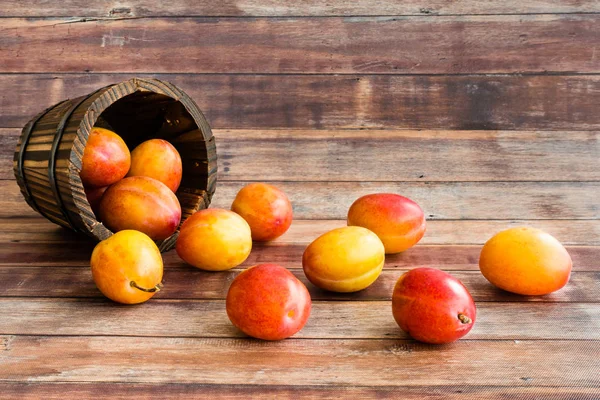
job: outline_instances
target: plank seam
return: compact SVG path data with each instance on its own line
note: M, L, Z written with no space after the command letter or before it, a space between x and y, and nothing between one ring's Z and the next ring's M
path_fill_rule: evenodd
M245 20L274 19L319 19L352 18L398 18L411 17L424 18L463 17L476 17L480 16L484 17L505 16L555 16L600 15L598 11L551 12L529 12L507 13L440 13L433 10L429 10L418 13L394 14L346 14L324 15L289 14L265 15L235 15L219 14L213 15L199 14L132 16L119 17L56 15L47 16L39 15L14 15L8 16L4 15L0 16L0 19L25 19L45 21L44 20L50 21L54 19L75 18L58 24L113 21L132 20L178 19L225 19L232 20L236 19Z

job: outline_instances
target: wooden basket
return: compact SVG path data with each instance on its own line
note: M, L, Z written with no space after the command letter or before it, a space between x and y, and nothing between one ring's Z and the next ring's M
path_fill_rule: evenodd
M107 239L113 233L96 219L87 200L79 174L81 169L81 160L90 130L94 126L108 127L121 135L131 150L143 141L153 138L162 138L172 143L180 153L183 165L183 175L181 184L176 194L182 206L182 222L197 210L208 207L216 187L217 157L215 143L209 124L195 103L182 91L172 84L154 79L134 79L102 88L88 95L61 102L49 108L28 122L24 128L15 151L14 172L22 193L29 205L47 219L59 225L85 234L99 240ZM178 232L158 244L162 252L172 248L178 236Z

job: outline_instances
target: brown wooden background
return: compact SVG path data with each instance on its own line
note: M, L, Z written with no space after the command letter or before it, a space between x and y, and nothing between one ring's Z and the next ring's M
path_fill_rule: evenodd
M0 398L162 398L216 396L338 397L599 399L600 393L600 2L580 0L484 1L343 1L242 0L46 1L1 0L0 7ZM303 279L300 261L303 248L320 233L343 224L347 208L357 196L380 191L401 193L421 203L429 219L428 232L420 245L400 255L388 257L383 275L372 287L354 295L334 295L309 287L315 301L310 321L296 337L276 344L246 339L227 322L223 300L230 282L240 269L211 275L187 267L173 252L166 254L165 290L149 303L135 307L118 307L103 299L91 280L88 263L93 244L44 221L26 206L12 177L12 155L21 126L46 106L134 76L150 76L176 83L196 100L214 128L219 154L219 182L213 205L228 208L237 190L248 181L271 181L286 191L294 203L296 219L289 233L271 245L257 246L244 266L268 261L281 263ZM405 270L422 264L449 270L469 287L478 304L479 318L471 334L456 344L436 348L410 341L391 318L390 293L396 278ZM576 265L568 287L547 297L525 298L496 290L478 273L479 246L499 230L524 223L547 230L567 245Z

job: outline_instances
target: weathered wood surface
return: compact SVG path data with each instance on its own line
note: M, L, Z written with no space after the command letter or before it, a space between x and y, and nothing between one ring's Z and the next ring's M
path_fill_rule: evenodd
M376 192L399 193L416 201L424 210L428 219L531 219L600 219L600 207L596 195L600 190L600 182L359 182L302 182L274 181L270 182L285 192L292 201L294 209L294 217L298 219L346 219L347 210L354 200L363 195ZM0 217L25 217L37 215L25 202L14 180L0 180ZM211 203L212 207L229 209L236 194L248 181L222 181Z
M526 132L504 131L425 131L387 130L349 131L237 130L221 132L217 139L223 167L223 175L230 179L243 180L262 180L266 178L299 181L463 181L532 181L560 181L565 180L592 181L600 179L600 132Z
M596 372L600 366L599 348L596 341L537 340L533 341L463 341L447 346L433 346L395 339L355 340L300 339L277 342L264 342L244 339L198 338L110 337L96 337L16 336L0 336L0 348L7 367L0 370L0 381L59 382L100 382L123 381L145 383L180 383L285 385L299 381L306 385L422 386L456 384L459 370L461 382L475 382L479 385L504 386L518 386L526 382L541 386L562 386L599 387L600 377Z
M135 385L120 383L0 383L0 399L12 400L16 398L24 400L37 400L42 397L51 400L59 400L88 398L118 400L129 400L133 397L137 399L148 400L159 398L163 399L198 398L223 398L237 400L246 400L251 397L269 400L281 399L285 400L310 399L338 400L342 398L356 398L370 400L399 397L409 400L437 400L442 399L455 400L467 397L495 400L521 400L525 398L533 398L541 400L596 399L598 389L591 387L543 387L524 382L510 387L467 385L456 383L452 386L381 386L375 387L348 385L340 386L310 386L299 383L266 386L253 384L235 385L216 385L184 383L180 384L158 384L140 383Z
M0 335L44 335L50 333L57 336L118 336L151 337L236 338L246 336L231 324L225 311L225 302L221 300L163 300L132 307L118 306L106 299L0 299L0 311L3 316ZM479 340L600 340L600 304L546 303L531 303L527 302L501 303L479 303L476 324L464 341ZM391 315L391 301L318 301L313 303L310 317L304 328L293 337L300 339L371 339L392 338L409 339L408 335L401 331ZM545 319L553 323L542 323Z
M63 99L77 97L109 84L122 81L132 76L153 77L172 82L183 89L197 102L214 128L340 128L469 129L580 130L600 129L600 113L596 113L596 104L600 103L600 75L537 76L517 75L477 76L327 75L281 75L170 74L0 74L0 106L3 111L0 117L0 127L22 127L31 116Z
M3 20L0 32L0 72L84 72L265 73L333 73L432 74L572 72L595 73L600 71L600 56L595 53L600 37L600 15L594 14L574 15L524 15L514 16L422 17L287 18L257 19L182 18L132 19L97 21L59 19L45 20L16 18ZM269 57L257 57L256 54L269 54Z
M367 130L215 130L219 161L219 180L256 181L344 181L348 182L469 181L600 181L600 131L463 131ZM2 129L0 135L11 137L16 144L18 129ZM0 178L12 179L12 171L5 170Z
M0 297L89 298L104 298L92 281L87 256L81 267L68 267L44 265L35 267L20 265L0 266ZM486 280L477 269L477 265L462 266L462 270L455 270L442 264L428 264L426 266L448 270L467 287L476 302L513 301L511 302L585 303L600 302L600 268L596 264L595 272L583 272L587 267L576 264L568 285L560 291L544 296L521 296L497 289ZM211 273L195 269L180 262L167 264L164 275L165 289L155 295L154 299L171 299L210 300L225 299L229 285L243 269L236 269L220 273ZM369 301L389 301L396 281L405 272L416 265L401 269L388 262L378 280L365 290L350 294L328 292L315 287L306 279L299 263L294 260L287 263L291 272L307 286L313 301L328 300ZM242 267L253 265L247 261Z
M584 245L595 246L600 245L600 225L597 220L448 220L433 220L428 222L426 235L419 243L424 244L455 244L459 245L474 244L483 244L493 235L501 230L517 226L532 226L544 230L558 238L565 245ZM49 242L71 246L82 241L81 237L75 233L59 227L41 218L12 218L10 219L0 219L0 241L5 242ZM290 229L282 236L272 243L277 244L297 244L306 245L325 232L346 225L346 220L295 220Z
M584 0L482 1L292 1L257 0L138 2L100 0L91 4L80 0L19 2L6 0L0 7L0 223L0 399L163 398L383 398L600 399L600 146L600 49L600 2ZM21 126L39 111L66 98L73 98L133 76L154 77L175 83L194 98L215 129L219 156L219 184L212 206L228 208L239 187L251 181L270 181L288 193L295 205L295 221L289 233L273 243L255 244L251 256L237 269L220 273L202 272L183 263L174 251L165 254L165 289L145 305L122 307L105 300L92 282L88 259L95 243L37 217L24 203L12 177L12 155ZM388 256L381 276L370 288L355 294L334 294L315 288L303 275L300 258L307 244L328 229L343 225L348 206L360 195L374 192L396 192L417 200L428 216L428 230L421 244L401 254ZM243 268L262 262L276 262L288 268L307 285L315 303L310 321L296 337L277 344L246 339L228 322L223 305L229 284ZM467 285L479 307L475 330L456 344L436 347L415 343L399 330L391 317L390 294L401 273L420 265L448 270ZM523 297L493 288L477 270L481 245L498 230L522 224L543 228L566 244L575 264L568 286L548 296Z
M596 219L600 218L600 203L597 195L600 191L600 182L406 182L297 182L275 181L273 184L283 190L290 198L294 207L294 216L299 219L345 219L349 207L358 197L375 192L397 193L416 201L423 209L429 220L459 219L463 220L472 219L484 220L491 219ZM243 181L226 181L221 183L212 203L214 207L229 208L238 190L248 183ZM0 191L4 182L0 181ZM0 205L2 196L0 192Z
M332 0L325 2L314 0L297 1L291 0L228 0L224 1L200 0L172 0L167 3L148 0L115 3L111 0L99 0L91 3L83 0L66 0L60 3L36 0L25 3L18 0L5 0L0 5L0 15L16 17L82 17L111 18L197 16L246 16L250 17L265 16L385 16L415 15L514 14L595 13L600 12L600 6L595 0L534 0L526 2L514 0L498 2L471 0L452 2L444 0L431 0L426 2L415 0L396 2L361 0L354 1L342 0Z

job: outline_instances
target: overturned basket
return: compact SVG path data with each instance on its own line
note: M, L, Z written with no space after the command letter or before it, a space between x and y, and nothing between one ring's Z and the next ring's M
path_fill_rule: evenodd
M158 138L169 140L180 153L183 166L183 175L180 187L176 194L182 207L182 222L197 210L208 207L216 186L217 160L215 143L209 124L195 103L182 91L172 84L153 79L134 78L127 81L102 88L86 96L60 102L33 118L24 128L15 152L14 163L14 172L22 193L29 205L50 221L100 240L108 238L113 233L96 219L88 202L79 175L83 153L90 130L95 125L109 127L120 135L131 149L147 139ZM172 248L178 235L178 231L170 237L158 243L162 252Z

